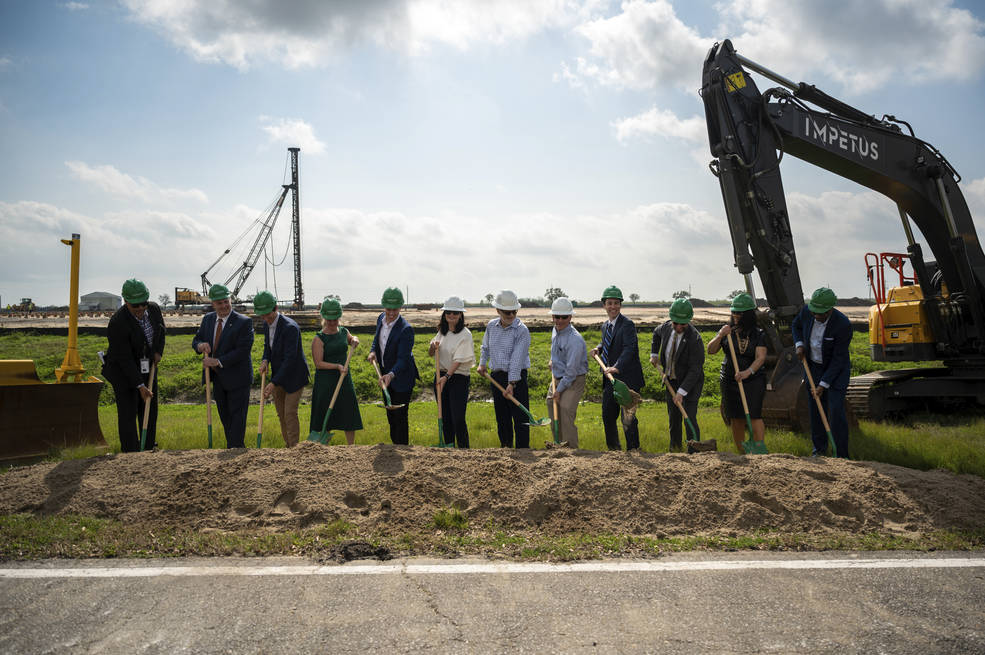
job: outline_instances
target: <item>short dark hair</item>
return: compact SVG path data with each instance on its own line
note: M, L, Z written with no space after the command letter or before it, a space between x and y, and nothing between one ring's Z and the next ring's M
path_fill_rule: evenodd
M452 332L457 334L463 330L465 326L464 316L464 312L459 312L459 316L458 321L454 327L450 327L447 318L448 311L443 311L441 317L439 324L439 330L442 335L446 335L450 328Z

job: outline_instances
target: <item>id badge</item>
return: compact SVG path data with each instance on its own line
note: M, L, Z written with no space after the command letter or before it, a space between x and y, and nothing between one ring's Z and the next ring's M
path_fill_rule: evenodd
M150 371L150 360L147 358L140 358L140 374L148 374Z

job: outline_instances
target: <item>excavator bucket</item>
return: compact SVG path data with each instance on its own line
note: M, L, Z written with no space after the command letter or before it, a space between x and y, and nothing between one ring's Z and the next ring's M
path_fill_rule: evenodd
M87 381L74 383L44 383L39 379L33 360L0 360L0 463L39 458L54 450L83 445L107 446L98 421L98 400L104 382L94 377L89 377Z

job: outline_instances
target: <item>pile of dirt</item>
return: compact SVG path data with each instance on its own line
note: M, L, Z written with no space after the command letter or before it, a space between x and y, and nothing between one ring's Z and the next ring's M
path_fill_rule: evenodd
M746 533L764 528L801 533L897 532L915 534L938 529L973 529L985 527L985 479L940 471L922 472L884 464L779 455L744 457L724 453L684 454L608 453L579 450L518 451L491 449L462 451L388 445L333 447L304 443L293 449L151 452L97 457L14 469L0 476L0 513L71 514L115 519L131 524L168 525L206 529L262 528L276 531L310 526L340 518L367 529L394 533L426 527L438 509L456 507L476 526L492 524L553 534L603 532L658 535Z

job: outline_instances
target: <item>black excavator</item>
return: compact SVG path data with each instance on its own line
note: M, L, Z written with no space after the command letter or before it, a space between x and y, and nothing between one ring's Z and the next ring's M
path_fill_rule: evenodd
M712 161L709 167L720 183L737 267L754 299L752 271L757 270L769 309L758 316L769 337L768 388L762 415L768 424L801 431L809 429L807 398L802 389L802 370L794 352L790 324L805 302L780 172L783 154L788 154L885 195L897 205L907 243L907 252L866 257L869 280L879 280L882 288L873 287L877 301L869 316L870 349L873 361L934 361L932 366L881 371L852 378L847 396L855 416L878 419L936 400L985 403L985 259L968 206L958 186L960 176L936 147L916 137L909 123L887 114L879 120L805 83L795 83L738 54L729 40L714 44L704 61L701 94L704 103ZM882 266L886 263L899 274L898 287L885 291ZM750 72L763 76L780 86L760 92ZM915 223L934 259L926 260L910 223ZM906 263L913 270L909 276L902 274Z

